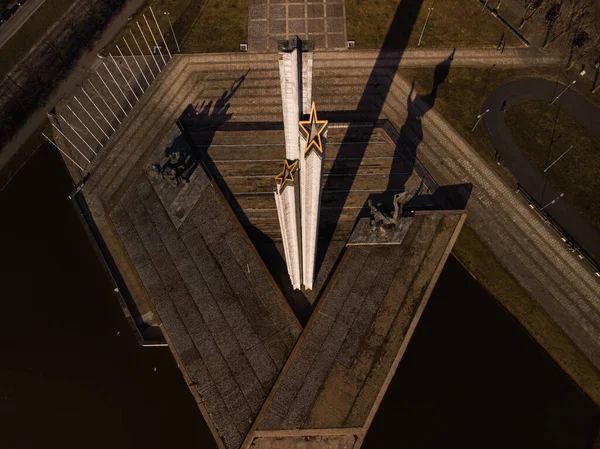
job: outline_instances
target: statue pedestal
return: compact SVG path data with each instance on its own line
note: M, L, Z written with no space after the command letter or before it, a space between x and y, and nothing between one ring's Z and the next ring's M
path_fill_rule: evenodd
M401 244L408 231L413 219L412 217L402 217L397 225L387 225L379 226L374 229L370 225L371 218L364 218L360 219L348 241L347 245L371 245L394 244Z

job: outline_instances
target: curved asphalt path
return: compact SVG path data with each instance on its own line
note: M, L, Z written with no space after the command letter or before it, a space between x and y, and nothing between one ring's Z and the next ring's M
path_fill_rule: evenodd
M548 183L544 192L545 178L543 172L536 168L519 148L504 121L504 114L501 110L503 103L506 99L506 110L520 102L533 99L551 101L567 86L540 79L524 79L505 84L492 93L483 103L482 110L491 109L483 118L483 126L494 147L499 153L504 162L519 183L539 204L546 205L560 194ZM589 221L580 215L563 197L545 209L546 213L552 217L571 237L600 263L600 231ZM556 103L576 118L579 123L600 140L600 109L569 88ZM553 169L560 169L560 162Z

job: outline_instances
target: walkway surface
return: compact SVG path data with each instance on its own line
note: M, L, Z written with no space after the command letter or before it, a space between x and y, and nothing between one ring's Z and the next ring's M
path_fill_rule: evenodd
M216 437L227 448L238 448L243 440L297 340L301 327L219 190L199 166L193 173L188 184L177 187L151 170L151 165L163 161L166 147L171 146L179 131L175 126L150 153L142 169L107 217L97 217L97 221L107 221L113 226L100 226L106 240L110 242L113 255L121 266L132 264L161 320L163 329L200 407ZM85 198L94 202L93 191ZM126 257L117 247L124 246ZM118 145L106 150L118 151ZM184 151L180 144L176 150Z
M560 194L556 189L546 182L544 174L530 162L518 145L505 123L505 115L502 108L505 101L505 110L520 102L533 99L550 101L567 87L542 79L525 79L506 84L497 89L483 102L482 110L491 109L483 118L483 126L494 147L520 184L539 204L546 205ZM567 199L562 199L544 209L569 235L598 261L600 261L600 231L588 220L579 214ZM579 123L600 141L600 109L573 90L568 90L556 102L560 107L576 118ZM557 165L554 169L561 169Z
M277 41L290 39L295 36L313 41L316 49L342 49L346 47L346 32L345 9L343 0L249 0L248 23L248 37L249 51L256 52L270 50L277 51Z
M462 211L450 212L416 212L402 243L357 245L349 243L324 296L320 301L253 426L242 448L271 449L280 448L359 449L404 352L466 217Z
M468 203L470 225L504 265L596 365L600 367L600 287L596 278L565 250L558 236L492 171L475 151L425 101L426 95L416 96L411 87L394 69L394 53L324 51L315 53L313 72L313 97L322 113L337 121L363 122L367 118L387 119L398 132L394 151L410 159L416 155L440 186L473 184L473 190ZM160 209L157 202L147 203L146 195L157 188L139 184L147 175L148 163L165 144L164 139L187 106L194 105L205 115L207 134L216 127L222 131L229 126L244 126L250 122L269 129L281 122L281 95L277 53L232 54L176 55L145 93L90 165L92 173L83 190L101 230L115 233L109 216L130 193L132 186L144 208ZM401 65L443 68L450 51L435 50L431 52L404 52ZM500 57L490 52L457 51L452 64L482 66ZM357 174L358 165L335 159L334 164L346 167L346 176L335 177L335 184L347 192L362 182ZM508 66L523 66L530 63L525 55L537 56L539 64L556 64L552 58L539 53L519 52L500 58ZM346 143L354 156L362 160L371 140L350 141L352 136L345 136ZM276 143L256 140L257 145L247 148L248 156L244 158L244 149L238 149L238 160L257 158L250 162L260 168L258 155L263 143ZM180 219L174 200L160 201L173 225ZM228 143L215 133L213 142L225 144L219 149L226 152ZM136 213L140 206L131 201L126 213ZM386 190L392 185L394 177L380 187ZM374 132L372 145L380 138ZM352 196L346 196L347 203L352 204ZM158 257L167 257L166 249Z
M24 5L20 6L16 13L5 23L0 28L0 49L20 28L37 10L46 0L29 0Z

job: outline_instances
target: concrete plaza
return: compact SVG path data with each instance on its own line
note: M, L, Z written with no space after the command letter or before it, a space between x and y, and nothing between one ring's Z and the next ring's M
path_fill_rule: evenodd
M277 50L277 41L290 39L295 36L313 41L316 49L342 49L346 47L346 33L344 0L249 0L248 37L249 51L254 52L272 50Z

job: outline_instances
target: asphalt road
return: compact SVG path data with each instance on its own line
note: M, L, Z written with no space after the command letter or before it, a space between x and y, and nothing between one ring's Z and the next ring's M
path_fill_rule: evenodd
M28 0L25 4L21 6L11 18L5 23L0 26L0 48L4 45L37 10L46 0Z
M548 183L544 189L545 179L544 174L533 165L519 148L505 123L504 114L501 110L504 101L506 101L506 111L513 105L526 100L536 99L550 101L563 91L566 86L542 79L523 79L503 85L491 94L483 103L482 110L491 109L483 118L483 126L494 147L499 153L505 164L523 187L539 204L546 205L561 194ZM600 262L600 231L589 221L583 217L566 201L564 197L544 210L580 245ZM576 92L570 89L563 94L557 102L561 107L572 115L590 132L600 139L600 110ZM561 169L558 165L552 169Z

